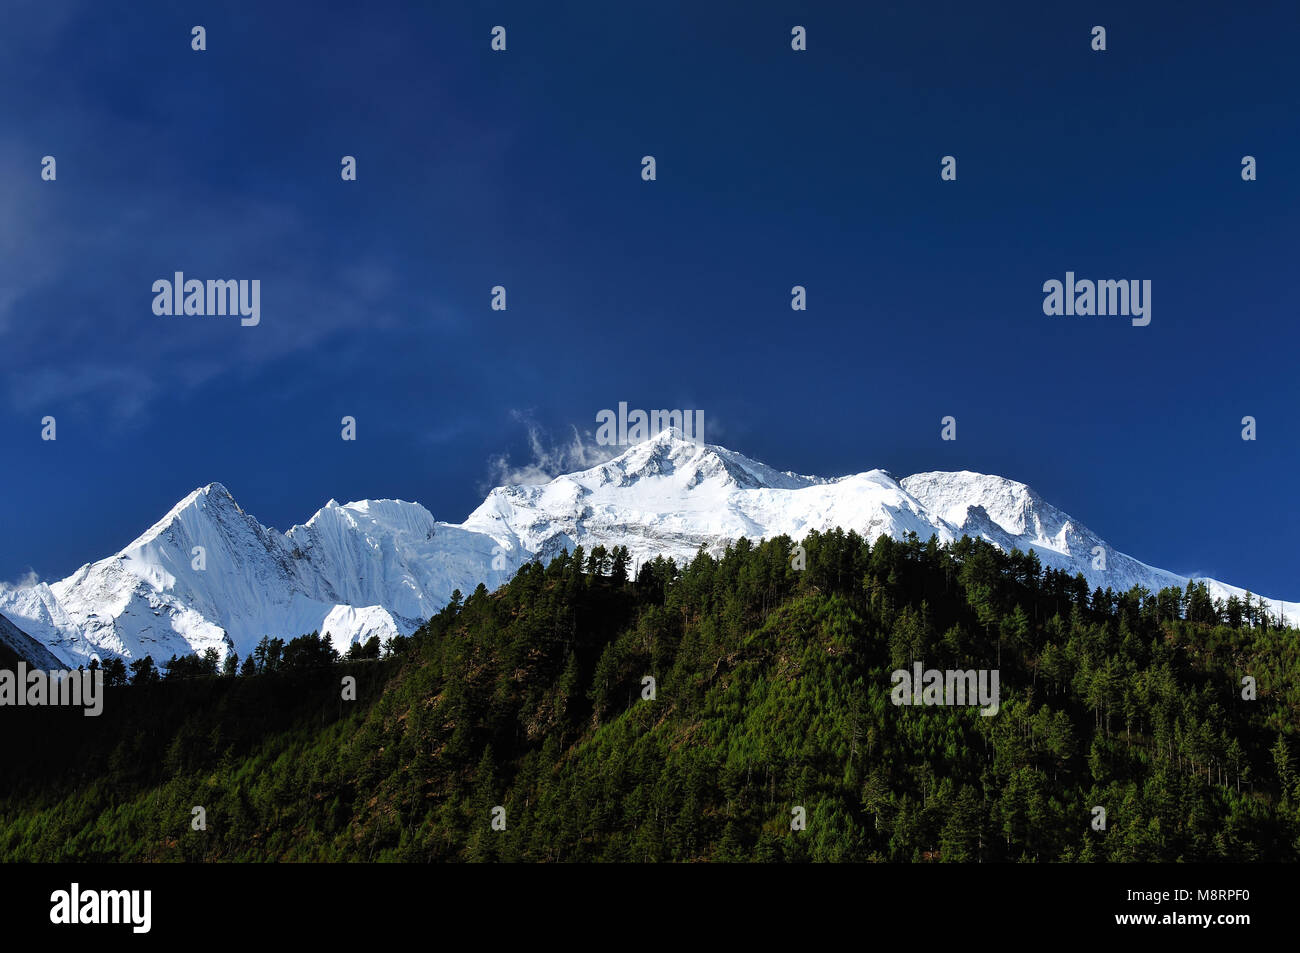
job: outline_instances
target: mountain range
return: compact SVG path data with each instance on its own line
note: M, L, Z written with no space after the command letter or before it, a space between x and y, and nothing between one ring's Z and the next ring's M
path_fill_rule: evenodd
M279 533L243 510L224 486L215 482L191 492L148 530L116 554L83 566L65 579L0 591L0 638L28 659L79 665L94 657L153 658L158 662L210 648L247 655L263 635L288 639L313 630L329 634L340 652L356 641L409 633L447 604L454 590L469 594L480 582L493 590L525 563L577 547L626 546L635 564L661 555L686 562L702 547L715 553L742 537L756 539L785 534L794 539L838 527L874 538L911 533L949 543L965 535L984 539L1004 550L1034 551L1043 565L1084 575L1090 587L1126 591L1136 585L1154 592L1191 581L1116 551L1082 524L1013 479L964 471L920 473L898 479L882 469L831 479L779 471L723 447L692 442L673 429L596 466L539 484L498 487L460 524L441 522L419 503L396 500L330 501L306 522ZM1213 597L1245 596L1246 590L1204 579ZM1269 599L1271 610L1294 619L1300 604Z

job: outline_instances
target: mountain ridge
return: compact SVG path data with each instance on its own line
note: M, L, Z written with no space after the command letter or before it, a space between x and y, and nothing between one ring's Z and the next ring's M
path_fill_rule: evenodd
M897 479L881 468L829 479L781 471L720 446L695 443L671 429L596 465L540 483L496 487L459 525L438 520L420 503L385 499L326 503L306 521L280 533L246 512L222 483L212 482L185 495L165 516L112 556L84 565L64 579L0 592L0 612L54 655L73 667L95 656L154 657L156 661L211 648L246 655L263 635L287 639L312 630L330 634L339 651L356 641L408 633L445 605L454 589L470 592L480 583L494 590L528 560L553 558L561 549L626 546L635 565L660 555L686 562L702 547L716 553L737 539L787 535L798 541L813 530L852 529L869 539L913 533L948 544L967 534L1002 548L1036 552L1044 566L1083 574L1091 587L1123 592L1136 585L1156 590L1193 581L1118 552L1078 520L1046 501L1028 485L1000 476L969 471L928 471ZM1242 596L1247 591L1205 578L1212 597ZM1295 617L1300 605L1268 599L1272 611Z

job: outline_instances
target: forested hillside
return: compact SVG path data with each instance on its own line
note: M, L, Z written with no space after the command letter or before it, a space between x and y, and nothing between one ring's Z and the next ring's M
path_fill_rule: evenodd
M0 709L5 771L0 780L0 858L7 860L1015 861L1294 860L1300 852L1300 790L1295 762L1300 703L1298 634L1248 601L1216 604L1201 587L1116 594L1040 567L1036 558L965 539L952 546L834 533L809 536L799 553L784 536L756 546L742 540L718 559L700 553L686 568L657 560L631 578L625 551L564 554L547 566L528 564L500 591L457 598L411 637L337 657L317 635L261 645L257 657L219 670L213 657L115 670L101 718L48 709ZM989 718L973 707L900 707L891 702L891 671L918 663L937 669L997 669L1001 709ZM356 701L341 697L346 676L356 678ZM205 809L206 830L191 829L194 807ZM1106 809L1106 830L1093 830L1095 806ZM1243 699L1243 677L1254 677L1257 698ZM806 811L806 829L791 830L796 807Z

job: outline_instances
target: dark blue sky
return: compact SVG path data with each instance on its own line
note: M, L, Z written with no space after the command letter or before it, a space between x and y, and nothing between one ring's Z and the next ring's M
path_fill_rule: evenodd
M331 498L416 498L442 519L462 520L508 464L531 463L530 426L549 449L594 428L602 407L703 408L707 438L779 467L820 474L967 468L1024 480L1122 550L1154 565L1296 599L1297 317L1299 9L1295 3L824 4L715 2L451 4L123 3L8 2L0 51L0 577L57 578L128 543L192 488L218 479L262 522L287 529ZM262 324L241 329L237 319L155 317L151 284L179 269L191 277L261 279ZM1152 280L1152 321L1043 315L1043 281L1078 276ZM508 27L508 53L488 49L493 25ZM958 181L940 182L939 158L957 156ZM808 287L809 311L789 310L793 284ZM792 25L808 27L808 52L790 51ZM358 182L340 181L342 155L358 157ZM339 440L342 415L358 418L358 442ZM1244 154L1258 157L1259 181L1240 180ZM657 156L658 181L640 180L642 155ZM489 309L494 284L508 288L508 312ZM1108 51L1090 50L1092 25L1108 28ZM939 419L957 417L958 440L941 442ZM40 419L57 417L58 441L40 441ZM1239 439L1245 414L1258 418L1258 442ZM206 26L208 51L190 50L192 25ZM40 181L44 154L57 157L58 181Z

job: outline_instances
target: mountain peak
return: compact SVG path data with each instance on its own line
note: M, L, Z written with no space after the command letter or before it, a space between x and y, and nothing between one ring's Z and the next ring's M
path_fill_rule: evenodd
M803 476L774 468L719 445L705 443L686 437L678 428L672 427L664 430L651 439L635 445L616 457L587 472L602 471L611 476L618 474L614 482L624 486L641 479L653 477L675 477L685 489L689 489L711 481L723 486L744 489L782 488L789 489L825 482L819 478Z
M171 513L184 509L197 503L201 504L210 501L226 502L235 503L234 497L226 487L221 482L212 482L193 490L176 503L173 507Z
M699 446L704 446L702 441L686 436L681 428L677 426L669 426L641 444L650 443L677 444L684 443Z
M140 536L121 550L119 555L148 544L175 524L178 520L184 522L202 519L210 507L215 507L219 512L231 509L242 516L244 512L227 488L219 482L213 482L192 491L175 504L167 513Z

